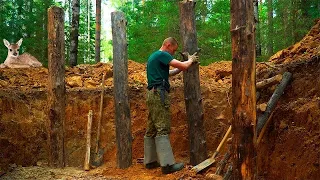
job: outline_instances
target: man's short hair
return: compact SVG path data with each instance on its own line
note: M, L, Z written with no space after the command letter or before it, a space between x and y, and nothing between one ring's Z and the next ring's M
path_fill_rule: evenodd
M178 43L176 39L172 37L170 37L166 38L163 42L163 45L167 43L170 43L172 45L178 45Z

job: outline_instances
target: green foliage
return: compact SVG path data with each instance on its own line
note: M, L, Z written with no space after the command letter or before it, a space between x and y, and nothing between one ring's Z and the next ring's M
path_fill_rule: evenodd
M141 4L140 1L136 1L132 5L132 1L126 3L122 6L120 8L121 11L125 12L128 23L127 29L128 43L129 41L128 52L128 58L138 62L146 62L147 59L150 53L160 48L163 40L167 37L171 36L175 37L179 40L179 16L177 16L178 8L178 3L171 1L160 0L158 1L146 1L144 5Z
M146 62L149 55L160 47L164 37L172 36L180 40L179 27L179 13L178 0L146 0L143 5L140 0L112 0L113 4L121 11L125 12L128 23L127 32L129 47L128 49L129 59L139 62ZM267 34L268 30L267 13L266 1L258 1L264 3L259 5L259 30L261 35L260 40L262 51L262 56L257 58L258 61L264 61L268 59L266 47L270 41L273 45L273 52L283 49L301 40L312 26L315 19L320 17L319 4L319 0L308 0L304 1L296 0L273 0L273 10L274 8L273 26L274 32L271 36ZM230 0L218 0L212 1L204 0L196 2L196 28L199 48L201 48L200 60L202 65L206 65L219 60L232 60L231 49L230 20Z
M128 58L138 62L146 62L149 55L154 51L160 48L163 40L167 37L171 36L176 38L181 44L179 14L179 0L145 0L143 4L141 0L109 0L117 9L125 13L128 23L127 29L128 47ZM65 9L65 21L66 56L67 63L69 57L71 8L70 6L71 0L67 0L62 3L56 3L55 0L0 0L0 40L5 39L13 43L17 42L20 38L24 38L21 50L22 52L26 51L33 55L44 64L47 64L47 9L52 5L56 5ZM313 25L315 19L320 18L320 13L319 9L320 5L319 0L273 0L273 34L268 35L268 14L267 1L262 1L263 3L259 5L259 21L260 41L262 49L262 57L257 57L257 61L263 61L268 59L267 50L267 45L271 43L273 48L273 52L286 48L301 40ZM200 60L202 65L206 65L219 60L231 60L230 10L230 0L199 0L196 4L196 26L198 45L202 50L200 54ZM78 64L85 63L94 63L95 21L94 8L92 4L87 8L87 0L81 1L80 12L79 45ZM112 59L112 41L107 39L102 39L102 55L110 60ZM7 49L3 44L0 49L0 62L4 61L7 55ZM90 25L88 30L88 13L90 13ZM181 58L177 53L176 58ZM180 45L179 52L183 48ZM87 39L90 34L90 40Z
M198 43L200 48L202 49L201 54L201 61L200 59L202 65L207 65L214 62L221 60L231 60L231 46L230 23L230 15L229 11L230 7L230 1L220 0L215 0L214 4L210 2L202 6L200 4L196 10L197 15L196 16L197 23ZM207 11L205 17L200 17L203 11Z
M40 0L0 0L0 29L2 33L0 35L0 39L6 39L12 43L16 43L20 38L24 38L22 45L21 52L27 52L31 54L44 64L47 64L47 31L46 27L47 21L47 8L54 4L54 0L48 0L44 1ZM2 63L5 59L7 55L7 48L3 45L0 49L0 62Z
M80 1L80 15L79 30L79 34L78 55L78 64L91 64L95 63L95 54L94 56L95 48L95 17L93 14L93 7L91 2L90 4L89 11L88 8L83 8L88 6L87 1ZM90 13L90 26L88 26L88 13ZM89 36L89 41L88 39Z

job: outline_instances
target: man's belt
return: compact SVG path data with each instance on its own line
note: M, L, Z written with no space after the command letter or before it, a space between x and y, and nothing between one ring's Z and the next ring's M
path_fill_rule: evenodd
M169 92L163 87L161 86L152 86L154 87L149 87L148 90L154 90L152 91L157 92L159 89L160 98L162 103L165 105L165 91Z

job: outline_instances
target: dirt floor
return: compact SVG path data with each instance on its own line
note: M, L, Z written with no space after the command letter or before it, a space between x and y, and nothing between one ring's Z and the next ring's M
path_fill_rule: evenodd
M215 172L216 164L197 175L190 171L188 131L183 91L183 75L179 74L171 79L172 89L171 95L172 103L172 132L170 138L176 160L185 163L186 167L182 171L167 175L162 175L160 168L149 170L145 169L139 160L143 155L143 140L147 111L145 102L146 82L145 64L140 64L129 60L129 99L131 114L133 143L132 145L133 165L127 169L117 169L116 154L113 92L112 65L101 63L93 65L80 65L76 67L66 69L66 79L67 95L65 131L66 160L67 168L63 169L51 169L47 167L47 135L46 130L47 112L47 84L48 70L44 68L16 69L0 69L0 179L205 179L206 175ZM277 53L266 63L256 63L257 82L288 71L294 75L290 84L285 90L274 110L273 116L264 136L258 148L257 157L259 179L302 179L315 180L320 179L320 61L320 20L300 42ZM204 120L208 152L212 155L230 124L232 117L231 103L232 99L231 88L232 78L231 61L224 61L205 66L200 66L201 93L203 98ZM85 152L85 143L87 116L89 110L93 110L92 150L96 146L95 142L101 87L100 88L102 73L106 73L101 139L102 146L105 151L103 166L87 171L82 170ZM259 90L260 97L257 101L257 105L267 103L276 87L273 85ZM225 145L218 159L220 160L226 152L229 145Z

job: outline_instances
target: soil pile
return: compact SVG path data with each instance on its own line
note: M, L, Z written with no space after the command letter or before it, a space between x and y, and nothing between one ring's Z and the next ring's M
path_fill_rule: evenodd
M87 118L87 114L90 109L94 110L93 134L94 138L101 90L100 86L103 72L107 74L102 121L101 143L106 152L104 156L104 166L91 171L94 174L86 174L81 171L72 175L66 173L65 178L88 178L92 177L112 179L204 179L206 173L216 171L214 166L198 175L190 174L188 131L184 101L182 73L171 79L172 89L171 95L172 101L172 132L170 137L176 160L184 162L188 165L184 170L170 175L162 175L160 169L146 170L138 160L143 157L143 139L147 114L145 102L146 80L145 64L140 64L129 60L128 69L129 96L131 113L133 144L133 165L125 170L117 169L116 158L112 69L112 64L81 65L66 69L67 103L66 114L66 162L68 166L82 167L85 153L85 134ZM266 63L257 63L257 82L262 80L287 71L293 73L293 79L281 97L276 107L270 124L258 148L257 159L259 175L260 179L318 179L320 175L320 84L319 58L320 42L320 20L299 43L279 52ZM0 154L0 167L5 170L11 163L30 167L14 167L11 173L4 174L4 178L17 177L17 179L25 176L14 176L23 171L31 171L36 168L40 171L46 171L61 178L62 172L68 173L68 168L56 173L41 166L46 163L47 155L45 123L47 119L46 110L46 92L48 72L47 68L31 68L29 69L0 69L0 116L0 144L2 150ZM227 61L200 67L201 92L203 97L204 117L208 151L212 155L227 129L232 118L231 101L231 85L232 79L231 62ZM277 85L273 85L258 91L261 95L256 104L267 103ZM226 146L221 154L222 155L227 151ZM91 148L95 148L94 141Z

